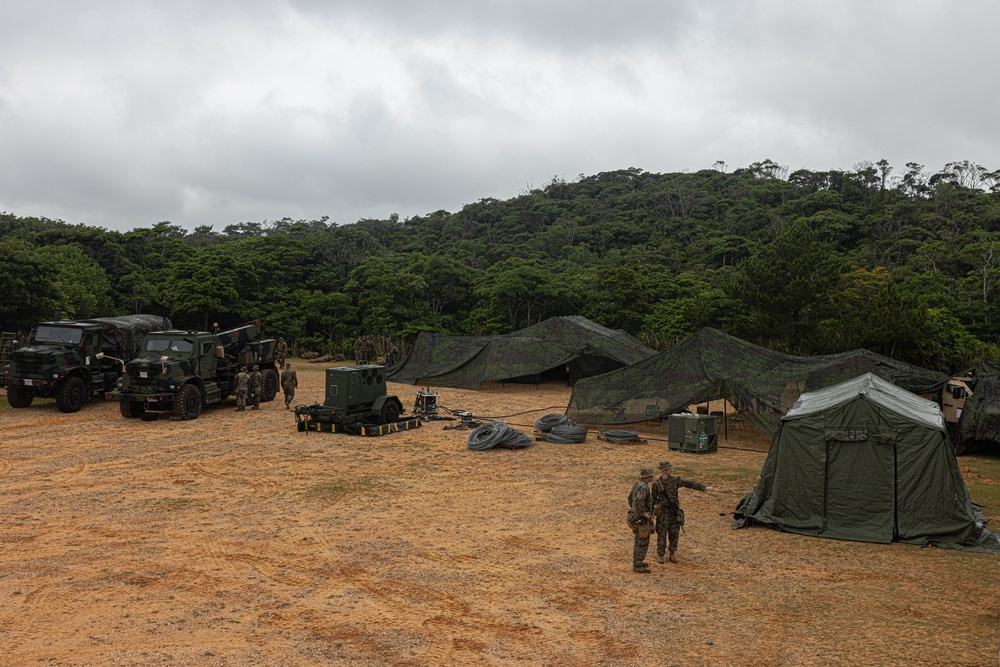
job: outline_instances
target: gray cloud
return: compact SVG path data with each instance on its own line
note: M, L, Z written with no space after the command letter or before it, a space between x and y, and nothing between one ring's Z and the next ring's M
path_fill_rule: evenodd
M1000 141L991 126L996 86L990 64L999 54L991 34L1000 6L985 2L802 3L785 0L766 2L504 2L242 2L8 3L0 6L0 210L122 229L169 220L187 227L326 215L341 223L398 212L403 217L458 207L486 196L505 197L560 177L635 166L652 171L698 170L722 159L734 168L767 158L794 168L845 169L860 161L886 158L899 170L910 160L936 170L951 160L971 159L992 169L1000 167Z

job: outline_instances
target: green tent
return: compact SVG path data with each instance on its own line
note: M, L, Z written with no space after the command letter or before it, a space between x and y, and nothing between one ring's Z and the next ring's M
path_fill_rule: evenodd
M805 535L882 543L897 541L1000 554L1000 538L985 528L985 518L971 502L952 450L941 409L935 404L869 373L821 390L802 394L783 418L754 491L743 498L737 508L735 529L757 523Z

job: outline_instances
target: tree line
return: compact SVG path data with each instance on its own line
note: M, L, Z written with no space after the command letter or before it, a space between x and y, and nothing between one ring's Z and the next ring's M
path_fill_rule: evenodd
M282 335L299 350L349 352L360 333L393 337L404 344L423 330L460 336L505 333L556 315L581 315L609 327L623 329L659 350L708 325L773 349L807 355L863 348L936 370L959 371L980 359L1000 360L1000 337L992 322L1000 320L1000 173L969 162L954 162L933 173L912 162L898 175L885 160L859 163L847 171L793 171L767 159L732 171L721 162L699 172L658 174L628 169L552 181L507 200L485 198L453 213L442 210L412 218L364 219L343 226L327 219L251 222L188 230L166 221L124 232L54 220L0 213L0 328L23 332L57 312L66 319L143 312L169 316L180 328L203 329L261 318L269 335Z

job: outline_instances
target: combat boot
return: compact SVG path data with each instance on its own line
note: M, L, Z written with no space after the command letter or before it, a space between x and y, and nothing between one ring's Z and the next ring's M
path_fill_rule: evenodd
M638 573L650 574L651 572L648 566L644 563L640 564L633 565L633 572Z
M675 556L675 552L671 550L669 553L669 559L668 557L669 562L674 563L678 563L678 561Z
M665 560L663 554L657 554L656 559L659 564L664 564Z

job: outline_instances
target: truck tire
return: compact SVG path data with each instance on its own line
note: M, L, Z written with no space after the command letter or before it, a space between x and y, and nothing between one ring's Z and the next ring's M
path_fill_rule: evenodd
M277 371L271 367L262 372L264 380L263 389L262 400L266 402L272 401L277 394L279 381Z
M181 420L192 420L197 418L200 414L202 403L202 396L196 384L186 384L174 399L173 406L173 418Z
M12 408L26 408L32 404L34 397L34 390L25 386L17 385L9 385L7 388L7 401Z
M59 410L64 413L72 413L80 410L87 395L86 385L82 379L75 376L66 379L57 389L55 395L56 404Z
M398 405L392 400L387 400L383 405L380 412L380 423L384 424L397 422L400 414Z
M120 411L123 417L131 419L140 417L144 411L143 402L141 401L134 401L124 398L120 399Z

